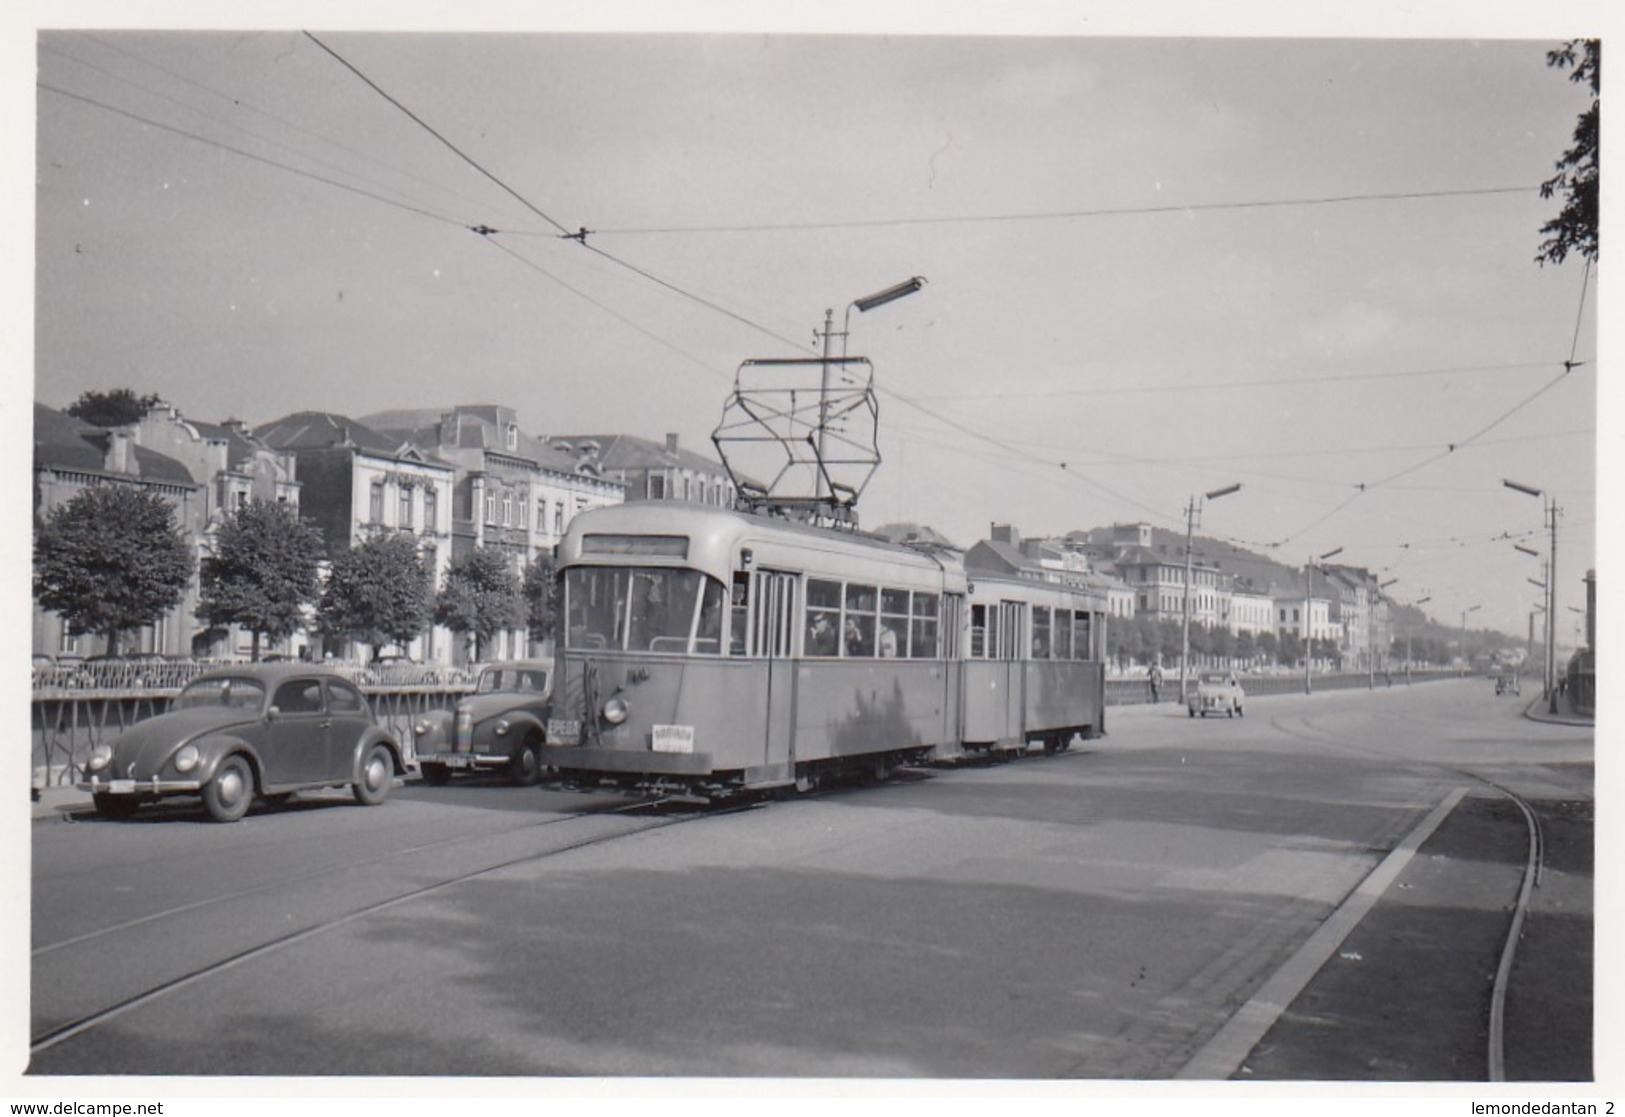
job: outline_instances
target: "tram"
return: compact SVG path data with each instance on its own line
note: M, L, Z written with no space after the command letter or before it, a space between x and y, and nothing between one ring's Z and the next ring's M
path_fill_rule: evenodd
M567 780L724 797L737 791L811 787L839 775L886 775L897 765L959 758L982 750L1065 749L1073 736L1104 732L1104 597L1081 587L1026 582L966 569L957 556L766 514L651 500L591 510L576 517L557 550L560 614L554 693L542 761Z

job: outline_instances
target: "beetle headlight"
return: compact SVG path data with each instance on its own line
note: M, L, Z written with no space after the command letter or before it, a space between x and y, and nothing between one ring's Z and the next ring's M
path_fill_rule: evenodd
M500 719L494 724L493 729L494 734L498 736L504 736L509 732L510 726L509 722L505 719Z
M100 770L109 766L113 756L113 750L109 744L98 744L92 751L87 762L87 769L92 770Z
M625 699L618 695L609 699L605 704L603 710L603 719L613 725L619 725L626 720L631 710Z
M199 750L193 745L188 744L180 749L175 755L173 762L173 766L177 772L183 773L192 771L199 763L201 758Z

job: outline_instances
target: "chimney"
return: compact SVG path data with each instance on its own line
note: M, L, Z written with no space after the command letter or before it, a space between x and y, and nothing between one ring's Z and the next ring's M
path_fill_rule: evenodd
M130 448L131 436L129 432L122 430L115 430L110 433L109 445L106 460L106 469L112 473L127 474L135 472L133 464L133 455Z
M667 433L665 437L665 448L667 452L675 454L678 450L679 436L677 433Z
M993 523L990 527L990 537L993 542L1003 543L1016 547L1020 547L1020 539L1019 532L1012 525Z

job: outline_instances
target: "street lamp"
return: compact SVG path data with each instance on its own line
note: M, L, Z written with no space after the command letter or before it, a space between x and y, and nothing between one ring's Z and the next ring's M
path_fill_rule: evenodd
M1180 670L1180 702L1187 701L1187 675L1190 643L1189 639L1191 612L1192 555L1193 531L1201 510L1193 494L1187 506L1187 536L1185 548L1185 565L1183 589L1182 626L1182 650ZM1238 491L1242 487L1239 482L1204 493L1204 500L1215 500Z
M1406 670L1407 685L1409 685L1413 661L1413 657L1411 644L1412 632L1410 627L1407 623L1406 632L1407 641ZM1413 607L1418 607L1431 601L1431 596L1426 596L1412 603Z
M1374 689L1374 673L1376 645L1375 635L1377 616L1377 608L1383 597L1382 591L1398 582L1398 577L1378 584L1375 594L1369 603L1367 619L1368 641L1367 657L1368 661L1368 689ZM1385 675L1390 674L1385 666ZM1391 675L1389 675L1389 683L1391 686Z
M818 465L815 492L815 497L822 498L824 494L830 364L832 360L833 308L827 308L825 326L823 333L823 362L821 374L817 447ZM915 293L926 284L925 277L916 276L878 292L854 300L846 307L841 334L843 361L846 355L851 310L854 306L862 313Z
M1461 611L1461 652L1463 663L1462 675L1465 676L1470 663L1467 650L1467 638L1466 619L1469 614L1478 610L1483 606L1476 604Z
M1340 546L1317 557L1312 557L1306 564L1306 592L1302 625L1302 629L1305 669L1305 695L1312 693L1312 636L1311 615L1312 607L1313 569L1326 560L1342 552L1344 548Z
M1503 479L1504 487L1544 501L1544 519L1550 533L1549 549L1545 576L1546 620L1546 647L1544 685L1549 701L1549 712L1555 715L1558 711L1556 681L1555 641L1556 633L1556 585L1558 581L1557 550L1557 526L1560 510L1555 497L1537 488L1508 479Z

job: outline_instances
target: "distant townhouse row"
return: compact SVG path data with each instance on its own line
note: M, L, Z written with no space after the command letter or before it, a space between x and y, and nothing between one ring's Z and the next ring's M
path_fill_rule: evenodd
M723 466L679 446L676 434L658 442L629 435L536 437L523 432L514 409L493 405L457 406L445 411L386 412L357 419L328 412L302 411L252 428L236 419L214 424L188 419L172 405L157 403L136 422L115 428L97 427L42 405L35 405L34 513L43 516L90 485L126 484L160 494L174 509L176 523L198 562L212 553L223 518L255 499L286 503L321 531L329 557L379 533L410 533L439 586L451 562L477 547L506 552L517 573L539 555L550 554L576 514L591 508L638 499L681 499L730 506L736 493ZM195 576L180 604L162 619L129 636L122 652L231 657L245 654L250 642L245 632L204 628L196 618L198 587ZM87 655L106 653L100 638L69 633L59 616L34 606L32 644L35 653ZM454 663L464 644L434 625L402 652L427 662ZM317 635L300 632L284 653L358 659L356 647L321 647ZM496 655L523 654L530 639L521 628L498 636Z

